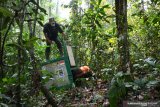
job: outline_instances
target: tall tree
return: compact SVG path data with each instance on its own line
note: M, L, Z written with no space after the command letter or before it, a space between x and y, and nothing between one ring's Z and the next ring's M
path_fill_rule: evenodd
M21 73L23 70L23 61L22 63L23 60L22 51L19 47L18 50L18 55L17 53L18 62L17 60L18 64L18 81L17 79L18 83L16 87L16 93L17 107L20 107L21 105ZM24 25L23 27L24 23L25 15L25 9L26 11L25 6L25 2L20 3L23 5L23 8L19 19L20 25L19 24L20 33L18 37L17 44L20 46L24 45L22 43L23 29Z
M2 55L3 57L2 52L2 47L1 49L2 45L2 33L0 32L0 80L3 76L3 60L2 60L3 58ZM3 18L0 18L0 30L1 32L2 28Z
M58 15L59 9L59 0L57 0L56 7L56 15Z
M6 39L12 24L14 19L15 15L13 17L12 16L12 12L10 11L6 8L7 4L5 4L9 1L4 1L0 3L0 9L1 7L0 15L1 13L0 18L0 32L1 30L0 35L0 79L4 77L4 68L3 70L4 66L4 50ZM5 32L3 31L5 28L6 30ZM11 17L12 17L12 19L10 19Z
M49 17L51 17L52 13L52 7L50 5L48 9L49 9ZM52 3L52 0L49 0L50 4Z
M127 15L127 0L115 0L116 14L116 20L117 30L118 46L118 51L120 56L119 57L120 62L119 67L119 71L121 71L125 72L130 71L130 64L129 49L128 35L127 28L128 30Z
M38 69L37 64L36 58L35 55L35 51L34 46L35 45L31 44L31 49L30 47L29 52L32 62L31 61L33 69L32 75L33 79L33 81L35 90L36 92L38 88L40 88L42 92L45 96L47 98L49 105L50 103L53 107L57 107L57 103L53 97L52 93L50 93L48 89L41 83L41 75ZM37 0L36 3L36 5L35 10L36 10L34 14L33 25L32 22L28 22L28 24L30 35L30 39L33 39L35 37L36 33L36 26L38 14L39 4L39 0Z

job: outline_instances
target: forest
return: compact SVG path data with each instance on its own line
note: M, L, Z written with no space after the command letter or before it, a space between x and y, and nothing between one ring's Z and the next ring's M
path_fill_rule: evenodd
M0 107L160 107L160 0L0 0ZM58 39L62 44L62 48L64 52L64 56L61 56L58 51L57 45L52 41L50 59L46 61L45 52L48 46L46 44L47 39L44 34L44 25L48 22L50 17L53 17L65 34L61 33L58 33ZM53 61L59 61L59 59L65 61L57 62L61 64L63 63L67 70L66 74L70 85L69 87L57 87L63 85L58 81L54 82L55 84L50 85L50 88L47 87L49 81L56 81L53 77L55 74L43 69L44 64L54 66ZM70 52L66 53L66 45L70 46L72 50L76 69L71 68L68 56ZM82 72L84 76L78 78L77 74L73 74L78 71ZM64 79L64 75L60 74L63 78L64 85L68 82ZM88 72L84 73L82 68ZM55 73L57 71L51 68Z

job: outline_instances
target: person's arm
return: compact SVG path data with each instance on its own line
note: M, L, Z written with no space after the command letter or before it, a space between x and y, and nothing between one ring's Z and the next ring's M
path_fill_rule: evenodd
M64 32L61 28L59 24L57 24L58 30L62 35L64 39L66 36Z

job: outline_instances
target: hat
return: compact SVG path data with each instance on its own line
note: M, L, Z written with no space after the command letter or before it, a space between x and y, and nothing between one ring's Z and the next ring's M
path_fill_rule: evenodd
M50 21L54 21L54 17L50 17L49 20Z

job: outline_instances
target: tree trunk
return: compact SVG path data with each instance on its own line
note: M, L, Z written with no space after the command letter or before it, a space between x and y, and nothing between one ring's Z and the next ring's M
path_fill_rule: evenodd
M141 10L143 14L145 10L144 7L144 0L141 0Z
M3 77L3 61L2 48L2 36L1 31L0 34L0 81ZM3 18L0 18L0 31L2 30Z
M59 0L57 0L56 7L56 15L58 15L59 9Z
M145 13L144 4L144 0L141 0L140 13L140 18L144 18L144 11Z
M78 10L78 1L76 0L71 0L70 4L72 8L71 7L72 17L70 18L74 18L72 19L77 18ZM78 52L77 42L78 44L79 38L76 36L78 35L73 35L74 40L73 43L75 47L74 50L73 54L74 52L74 57L76 61L79 57ZM81 62L80 60L79 62ZM75 23L75 22L74 21L74 23Z
M18 56L17 54L18 58L18 74L17 83L18 83L16 87L16 98L17 104L16 105L17 107L21 107L21 73L23 70L23 61L22 63L23 59L22 51L19 47L18 52ZM26 4L22 3L23 7L21 16L19 16L20 20L19 18L20 22L20 27L19 25L20 29L20 33L18 37L18 44L19 46L23 46L22 41L23 32L23 28L25 16L25 5Z
M49 17L53 16L52 15L52 9L50 5L48 9L49 11ZM52 0L49 0L50 3L52 3Z
M3 44L2 33L0 32L0 81L2 79L4 75L3 66L3 56L2 47L3 46L2 42ZM3 26L4 18L2 16L0 19L0 30L1 32L3 28ZM0 6L3 6L5 4L1 3L0 2Z
M49 91L41 82L41 75L38 69L37 65L34 51L34 47L32 43L32 46L30 50L29 51L30 56L32 61L31 61L33 68L32 77L35 90L35 91L39 90L37 89L40 88L42 92L45 96L48 101L48 103L52 105L53 107L57 107L57 103L50 92ZM30 21L28 24L29 29L30 33L30 39L32 39L35 35L35 31L37 19L38 11L38 7L37 5L36 10L34 21L33 26L32 28L32 24ZM39 0L37 0L37 4L39 5Z
M119 62L120 60L119 67L119 71L128 72L126 71L130 72L130 64L129 49L128 36L127 31L128 27L127 18L127 0L115 0L116 14L116 20L117 30L118 46L118 51L120 56L119 57Z
M95 41L95 36L96 38L95 34L97 33L93 33L92 35L91 42L91 57L90 55L91 59L90 62L91 64L93 60L93 56L95 55L95 52L94 54L97 43L96 45ZM94 22L94 19L92 19L91 25L93 26L91 27L93 32L96 30L96 26ZM91 3L96 1L94 0L90 0L90 7L89 8L93 11L94 7L95 6Z

